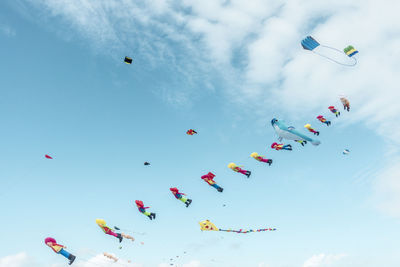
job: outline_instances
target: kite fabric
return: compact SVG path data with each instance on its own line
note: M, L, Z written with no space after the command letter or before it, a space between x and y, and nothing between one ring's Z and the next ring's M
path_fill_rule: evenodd
M328 109L334 114L335 114L336 117L340 116L340 111L339 111L333 106L329 106Z
M251 174L251 171L245 170L241 168L234 163L229 163L228 166L228 168L232 169L234 171L242 174L246 176L248 177L246 178L249 178Z
M223 188L221 187L217 184L216 183L213 179L215 176L212 172L209 172L208 174L201 176L201 179L216 189L217 189L217 191L222 193L223 192Z
M257 152L254 152L250 154L250 156L258 161L266 163L270 164L269 165L269 167L272 163L273 162L272 159L268 159L263 156L258 154Z
M67 248L64 246L56 243L58 242L53 238L51 237L47 237L46 239L45 237L44 243L52 249L55 253L60 254L69 260L69 263L67 264L71 265L74 261L76 257L76 256L73 255L65 250Z
M45 153L45 158L50 159L54 159L52 157L46 154Z
M277 150L277 151L282 150L287 150L291 151L292 150L292 146L289 144L285 145L283 144L279 144L275 142L271 145L271 148Z
M126 56L124 60L125 63L128 64L132 64L132 60L133 62L132 58Z
M352 46L350 45L348 46L343 50L345 54L349 57L351 57L358 53L358 51Z
M325 123L328 127L331 123L331 122L327 120L321 115L320 115L316 117L320 122Z
M104 251L103 255L108 258L114 261L115 262L119 261L117 260L119 259L112 254L105 252Z
M140 200L135 200L135 203L139 211L140 212L145 215L151 220L155 219L156 217L156 213L151 213L145 210L151 207L145 207L143 202Z
M205 221L199 222L201 231L221 231L228 232L243 233L243 234L255 232L271 231L275 231L278 229L274 228L265 228L253 230L252 229L248 230L241 229L237 230L227 229L229 230L223 229L221 229L215 226L213 223L208 220L203 220Z
M192 129L190 129L185 133L188 135L193 135L198 133L194 130Z
M318 136L319 135L319 131L316 131L316 130L312 128L310 124L307 124L303 126L308 130L308 131L313 133L313 134Z
M188 208L192 201L192 200L186 197L185 196L187 195L181 192L178 191L180 190L175 187L172 188L170 188L170 190L175 197L177 199L183 202Z
M324 45L321 44L312 37L308 36L302 40L301 44L304 49L312 52L331 61L344 66L349 66L349 67L357 65L357 59L352 56L359 52L353 48L355 47L349 46L342 51L336 48Z
M102 229L104 233L115 237L119 240L120 244L122 242L123 238L129 239L133 241L135 240L132 236L122 233L115 233L111 228L107 226L105 220L103 219L96 219L96 224ZM114 226L114 227L116 230L120 230L119 228Z
M349 100L344 97L340 97L340 101L342 102L344 110L350 111L350 104Z

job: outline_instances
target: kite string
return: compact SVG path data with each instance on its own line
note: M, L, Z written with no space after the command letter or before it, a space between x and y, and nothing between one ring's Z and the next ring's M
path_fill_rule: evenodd
M312 51L314 53L331 61L344 66L355 66L357 63L357 61L355 57L351 57L351 58L353 61L353 63L351 64L347 64L339 62L334 59L319 53ZM323 47L336 51L337 51L347 56L346 54L345 54L340 50L336 48L323 45L320 46Z

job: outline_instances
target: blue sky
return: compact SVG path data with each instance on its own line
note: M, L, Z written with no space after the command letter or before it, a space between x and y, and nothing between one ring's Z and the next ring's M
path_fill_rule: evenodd
M44 245L43 239L50 235L78 256L77 267L130 265L109 263L98 255L103 252L114 253L123 260L133 260L132 266L164 266L172 257L179 256L178 266L398 266L400 255L396 240L400 238L398 215L398 143L397 106L392 105L399 94L395 90L396 59L382 59L382 68L376 69L376 53L367 52L378 47L377 40L359 35L360 63L355 69L343 68L303 51L291 42L310 32L341 47L344 38L356 43L346 30L328 33L335 23L339 29L347 15L346 3L335 4L330 10L320 5L307 16L307 8L297 17L289 16L299 2L268 7L262 0L248 6L239 1L226 4L215 1L205 1L203 5L170 1L154 1L144 4L128 1L116 5L105 2L5 1L0 4L0 30L1 54L0 107L2 134L0 161L2 223L0 266L65 266L67 262ZM293 144L294 151L272 151L270 144L278 140L269 122L274 116L301 130L306 122L321 131L321 146ZM122 251L114 238L104 235L95 223L95 218L104 218L108 223L143 235L133 234L138 242L124 242ZM253 228L276 227L279 231L244 235L200 231L198 222L208 218L221 228ZM387 35L392 16L388 9L387 17L374 30L377 36L387 36L387 47L394 47L400 38L397 34ZM344 92L352 104L351 112L341 111L343 115L335 119L326 108L330 105L341 106L338 95ZM139 213L133 204L136 199L143 200L158 216L153 222ZM209 171L216 173L215 179L225 190L221 195L199 178ZM168 191L174 185L194 200L188 209ZM229 162L234 162L252 171L250 180L226 168ZM255 151L274 160L272 167L261 164L248 156ZM367 14L376 3L372 0L369 7L355 4L353 17ZM326 127L314 119L320 113L332 120L332 126ZM125 55L134 57L133 65L127 65L122 62ZM199 134L191 137L184 134L188 128L195 128ZM314 26L296 28L300 21ZM341 155L345 147L352 152L347 156ZM284 48L288 49L284 56L275 55ZM44 153L53 156L53 160L44 160ZM378 92L376 86L380 81L383 87ZM144 161L152 162L150 167L143 166Z

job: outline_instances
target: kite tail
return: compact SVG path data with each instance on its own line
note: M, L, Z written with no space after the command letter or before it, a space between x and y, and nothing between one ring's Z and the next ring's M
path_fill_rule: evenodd
M249 230L242 230L244 229L236 230L231 230L219 229L219 231L231 232L240 233L246 234L247 233L255 232L270 231L275 231L278 229L274 228L265 228L265 229Z
M312 51L314 53L331 61L343 66L347 66L351 67L356 65L357 63L357 62L356 58L352 57L350 58L353 59L353 63L351 64L345 64L334 59L319 53ZM337 51L347 56L347 55L340 50L333 47L325 46L326 45L321 45L321 47L323 47Z

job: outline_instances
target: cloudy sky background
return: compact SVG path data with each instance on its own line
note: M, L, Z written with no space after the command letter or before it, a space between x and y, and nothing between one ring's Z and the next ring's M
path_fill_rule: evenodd
M399 1L250 1L96 1L11 0L0 3L0 38L2 45L0 107L3 130L1 163L3 221L0 266L65 266L63 259L44 246L42 239L50 234L84 260L74 263L78 267L118 266L97 255L104 250L135 262L134 266L163 266L179 254L176 264L189 266L398 266L400 255L396 242L399 238L400 196L400 128L399 119L400 23L397 15L400 5ZM274 152L267 148L276 139L269 123L274 116L300 128L308 122L321 131L321 146L303 148L294 144L295 152ZM309 34L324 44L341 49L352 43L359 51L358 65L353 68L340 66L303 50L299 41ZM98 217L132 231L147 232L141 237L146 245L131 244L119 251L115 240L100 234L93 221ZM195 222L207 218L222 227L278 227L279 232L256 234L242 237L200 232ZM179 186L195 200L191 209L186 210L169 195L169 185ZM134 199L141 199L157 211L159 218L151 223L131 206ZM227 190L218 195L197 178L209 170L217 172L216 180ZM338 98L342 93L351 101L351 111L336 119L328 113L327 106L334 105L341 108ZM226 169L230 161L243 164L253 171L253 179L248 181ZM275 162L270 169L251 161L247 155L254 151L271 156ZM334 121L331 129L319 124L314 118L321 113ZM182 133L193 126L200 134L190 139ZM125 55L133 56L135 62L130 66L120 63ZM50 163L42 159L46 152L57 158ZM340 153L345 147L351 150L350 156L344 159ZM146 170L141 165L146 159L154 164Z

